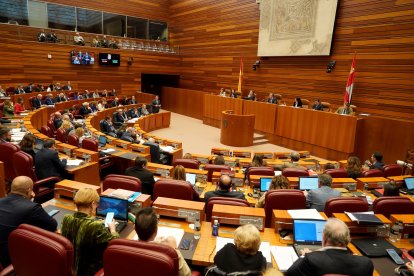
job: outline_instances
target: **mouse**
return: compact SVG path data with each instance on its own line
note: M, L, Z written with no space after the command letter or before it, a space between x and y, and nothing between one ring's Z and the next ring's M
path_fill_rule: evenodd
M246 194L250 197L253 197L253 194L251 193Z
M408 254L413 257L414 257L414 248L410 250L409 249Z

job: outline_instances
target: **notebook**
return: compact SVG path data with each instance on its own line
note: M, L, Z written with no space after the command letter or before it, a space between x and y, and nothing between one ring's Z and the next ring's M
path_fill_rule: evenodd
M269 190L270 185L272 181L272 178L270 177L261 177L260 180L260 192L265 192Z
M309 190L318 189L319 187L319 181L318 177L309 177L303 176L305 177L299 177L299 189L302 190Z
M108 212L114 212L114 218L117 223L116 229L119 234L126 227L128 220L128 201L123 199L111 197L104 196L100 196L100 200L99 205L96 210L96 216L104 220Z
M196 181L196 174L190 173L186 173L186 181L190 182L192 185L193 186L195 185Z
M384 189L374 189L376 190L372 190L371 193L377 197L382 197L384 192Z
M407 177L409 178L405 178L404 181L405 184L404 188L401 189L401 191L409 194L414 195L414 177Z
M322 248L322 235L323 231L326 221L324 220L293 220L293 230L294 248L299 257L301 255L300 251L305 248L309 248L312 251Z
M360 239L352 239L351 243L354 244L359 251L366 256L371 257L384 257L388 256L386 249L393 249L398 253L396 254L401 255L401 250L396 247L392 244L383 238L364 238Z

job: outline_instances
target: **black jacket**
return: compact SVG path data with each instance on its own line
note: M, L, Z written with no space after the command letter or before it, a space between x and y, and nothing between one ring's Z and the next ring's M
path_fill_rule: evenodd
M36 109L40 108L42 104L41 99L40 101L37 97L33 99L32 104L32 106L35 110Z
M64 178L67 174L65 168L66 164L66 160L61 161L58 156L58 153L55 151L47 148L43 148L43 149L37 152L35 158L35 171L38 179L41 180L53 176Z
M19 225L24 223L32 225L51 231L55 231L57 227L57 223L56 220L49 216L45 211L40 204L31 201L19 195L10 194L6 197L0 199L0 262L4 267L10 264L10 261L8 253L8 240L9 234L19 226Z
M155 181L153 175L153 173L148 170L144 168L140 168L136 166L128 168L127 168L125 172L126 175L135 177L141 180L142 184L142 192L143 194L147 194L152 196L153 192L153 189Z

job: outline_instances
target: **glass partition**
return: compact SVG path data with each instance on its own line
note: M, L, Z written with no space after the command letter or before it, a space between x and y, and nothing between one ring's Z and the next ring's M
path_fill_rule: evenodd
M6 23L20 25L28 25L27 0L0 0L0 23Z
M76 11L74 7L65 6L52 4L48 4L47 6L48 20L48 24L49 28L65 30L75 30L76 26Z
M131 17L127 16L127 36L131 38L146 39L148 36L148 20L139 18Z
M102 34L102 12L95 11L86 9L77 8L77 31L82 32L84 32Z
M168 35L167 23L163 22L151 21L149 21L149 36L148 38L152 40L167 41Z
M117 36L121 36L123 37L125 33L125 24L126 18L125 16L107 13L103 13L103 26L104 34L108 35Z

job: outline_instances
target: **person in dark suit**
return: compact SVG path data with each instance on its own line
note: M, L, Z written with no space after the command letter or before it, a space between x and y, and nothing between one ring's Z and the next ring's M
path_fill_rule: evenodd
M373 153L370 159L365 161L365 165L369 167L369 169L377 169L382 170L385 164L382 162L383 158L383 156L381 152L376 151L376 152Z
M142 144L150 147L151 162L153 163L164 164L169 163L169 159L167 155L161 153L161 150L159 145L155 142L154 138L150 137L147 142L146 142Z
M212 191L206 192L204 197L206 203L208 202L209 198L214 197L228 197L241 199L245 199L245 197L243 193L238 191L233 191L231 190L232 182L231 178L227 175L222 175L220 178L218 186L219 189Z
M106 116L104 120L101 120L100 125L101 131L104 133L109 135L113 137L117 137L116 132L116 130L112 124L111 118L110 116Z
M34 162L35 158L35 154L34 147L36 140L35 136L34 135L30 133L26 133L22 140L20 141L19 145L22 151L32 156Z
M332 181L332 177L327 174L323 174L319 176L319 182L320 188L313 190L309 190L308 192L304 192L306 196L306 207L308 208L315 209L319 212L323 212L325 208L325 204L328 199L341 196L341 192L337 190L331 189Z
M14 94L25 94L25 92L23 88L23 85L19 84L19 86L15 89Z
M35 195L33 191L33 182L28 176L18 176L13 181L11 185L11 191L8 196L0 199L0 262L3 267L10 265L10 260L8 250L8 238L11 232L16 229L22 223L33 225L50 231L56 231L57 227L57 221L47 214L40 204L32 202L31 200Z
M155 99L152 100L152 113L158 113L160 108L161 108L161 104L158 96L155 96Z
M90 114L91 112L92 114L92 110L90 106L89 107L89 102L85 102L81 105L83 106L79 109L79 115L80 115L84 117Z
M32 102L32 107L35 109L37 109L41 107L42 103L42 97L44 97L40 94L38 94L37 97L34 98Z
M112 101L111 105L112 107L116 107L120 105L119 100L119 98L118 97L114 97L116 98Z
M252 90L250 90L248 96L244 99L249 100L256 101L256 95L254 91Z
M340 220L335 218L329 218L324 228L323 232L322 249L312 252L308 249L302 250L302 257L296 260L296 261L288 270L284 275L288 276L315 275L339 275L362 276L372 276L374 268L372 261L367 257L354 255L347 250L347 245L350 241L350 233L346 224Z
M72 90L71 84L69 80L67 83L67 84L62 87L62 90L68 91Z
M52 94L47 94L45 101L45 105L54 105L53 96Z
M230 95L231 98L237 98L237 94L235 90L233 89L232 88Z
M140 116L140 115L137 108L135 107L133 108L131 108L128 112L128 117L133 118L139 118Z
M66 178L67 174L65 169L67 161L66 159L60 160L58 154L58 152L54 150L55 143L54 139L46 139L43 145L43 149L37 152L35 158L35 171L36 175L39 180L45 179L45 178L54 176L62 179Z
M125 172L126 175L135 177L141 180L142 184L142 192L143 194L147 194L152 196L153 192L153 189L155 181L152 172L146 169L147 161L144 157L138 156L137 156L135 160L135 166L127 168Z
M30 83L29 85L24 88L25 93L32 93L34 88L33 85L33 83Z
M270 93L267 100L268 103L277 104L277 98L275 97L273 93Z
M116 113L114 115L114 124L117 125L121 125L127 121L128 119L124 117L124 113L122 109L118 109Z
M131 127L128 127L122 134L120 138L122 140L127 141L132 143L136 143L137 142L136 139L137 137L135 128Z
M300 97L296 97L294 103L293 102L293 107L302 108L302 102Z
M321 102L320 103L320 99L315 99L314 103L312 107L313 110L318 110L323 111L323 106Z

